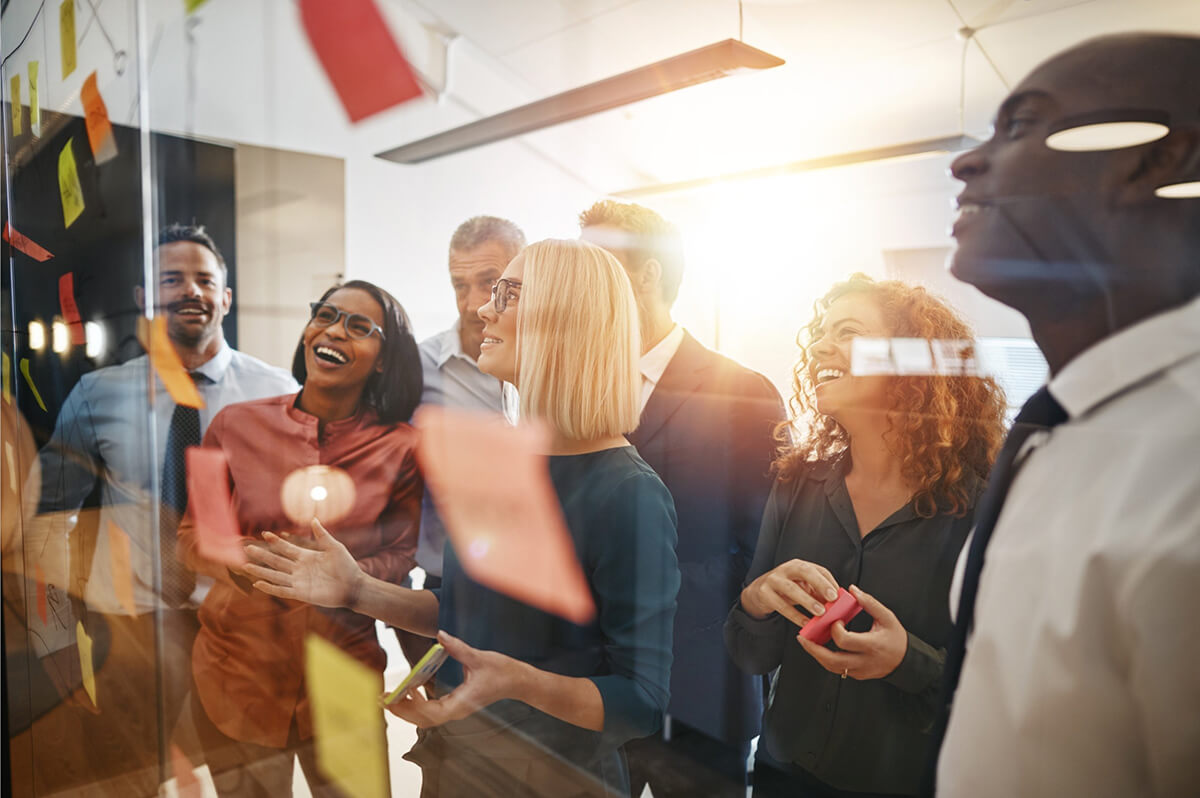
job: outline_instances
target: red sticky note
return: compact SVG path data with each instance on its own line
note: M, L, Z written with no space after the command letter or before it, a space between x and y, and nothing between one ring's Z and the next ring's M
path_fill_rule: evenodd
M97 86L97 74L94 70L85 81L81 89L81 100L84 108L87 133L90 146L96 163L100 164L112 159L118 154L113 131L105 105Z
M146 346L151 364L176 404L192 407L201 408L205 406L193 380L188 374L168 335L166 317L157 315L149 324L148 334L139 319L140 333L144 333L143 345Z
M299 0L301 19L311 44L351 121L355 122L421 95L421 88L373 0Z
M46 578L43 570L40 564L35 563L36 597L37 611L43 625L48 625L48 616L46 586Z
M170 756L173 774L176 782L176 791L179 798L200 798L203 794L202 788L196 776L191 761L176 744L170 744Z
M1 235L4 241L30 257L40 262L44 262L54 256L50 252L14 229L10 223L6 222Z
M550 433L543 427L527 425L514 428L493 416L428 406L418 409L414 422L421 430L418 457L429 488L465 571L478 583L581 625L595 617L595 605L550 479L545 454Z
M196 527L197 549L200 555L210 560L235 567L244 564L246 560L230 493L228 465L223 451L216 448L188 447L186 457L189 509Z
M62 313L69 327L72 344L76 346L86 345L86 337L83 322L74 297L73 273L69 272L62 275L59 279L59 296Z

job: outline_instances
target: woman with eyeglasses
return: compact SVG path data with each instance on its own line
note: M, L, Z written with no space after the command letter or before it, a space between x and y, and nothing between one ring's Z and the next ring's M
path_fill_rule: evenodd
M459 554L447 540L441 590L413 592L364 572L340 542L319 533L317 551L273 540L269 552L255 552L247 569L260 589L273 595L354 610L442 642L452 658L438 673L436 699L412 691L389 709L422 728L417 746L406 757L424 768L423 796L629 796L628 773L620 745L658 730L667 704L675 598L679 583L674 507L669 492L623 436L637 425L639 412L639 339L634 296L623 268L608 252L581 241L545 241L529 246L510 263L479 314L485 323L479 367L519 389L521 417L550 425L549 474L597 608L596 620L580 627L477 584L461 568Z
M329 290L315 303L294 355L292 371L301 388L300 393L228 406L214 417L203 444L221 449L227 461L233 502L242 535L252 542L267 530L288 535L300 545L311 545L311 526L290 521L280 491L287 476L312 465L330 466L346 472L356 487L352 503L331 494L337 483L331 481L324 500L349 504L346 513L329 528L361 572L389 583L399 583L413 566L423 485L415 457L416 431L407 423L423 390L419 352L404 310L391 295L371 283L355 280ZM325 610L255 591L242 573L205 559L197 548L197 532L189 512L180 529L179 552L186 565L216 580L199 612L201 628L193 649L194 692L181 729L194 727L220 796L291 795L294 754L298 754L313 795L337 794L315 767L312 720L305 682L305 637L316 633L381 674L386 662L371 619L348 610ZM192 508L206 497L191 496Z

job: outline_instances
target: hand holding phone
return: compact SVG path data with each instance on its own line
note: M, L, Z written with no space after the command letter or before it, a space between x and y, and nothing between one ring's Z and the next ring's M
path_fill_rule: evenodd
M449 656L444 647L439 643L435 643L416 664L409 673L395 689L381 696L379 700L381 706L386 707L396 701L408 691L424 684L433 676Z

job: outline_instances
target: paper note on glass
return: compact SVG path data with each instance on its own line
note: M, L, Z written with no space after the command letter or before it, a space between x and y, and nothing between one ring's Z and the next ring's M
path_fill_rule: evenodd
M33 380L30 370L30 362L28 358L21 358L19 365L19 369L35 400L38 405L44 412L48 410Z
M493 416L429 406L420 408L413 422L421 431L418 454L427 485L465 571L473 579L487 587L578 624L588 623L595 615L595 605L566 526L558 500L550 481L545 452L549 434L544 428L528 426L513 427Z
M40 107L38 83L39 61L28 61L29 87L30 127L32 135L41 136L40 115Z
M85 81L81 89L81 99L85 113L86 126L89 142L96 164L102 164L117 156L117 149L113 132L106 107L97 85L97 74L94 70Z
M300 0L301 19L311 44L351 121L355 122L406 101L421 96L422 92L409 65L392 36L386 22L372 0Z
M10 84L10 103L12 115L12 122L11 129L12 135L16 136L22 134L22 119L21 88L22 82L20 74L14 74L11 79Z
M246 558L230 493L228 464L223 451L217 448L189 447L185 452L186 461L189 507L196 529L196 543L199 554L207 559L236 568L244 564Z
M73 138L68 140L59 157L58 171L59 183L65 226L69 228L74 221L81 215L85 207L82 188L79 179L75 158L73 152Z
M76 68L76 45L74 0L63 0L59 9L61 59L62 69L62 77L64 81Z
M10 223L6 222L1 234L4 241L25 254L40 262L44 262L53 257L52 253L14 229Z
M91 700L93 705L98 707L93 658L93 641L87 634L81 621L77 621L76 628L76 638L80 659L82 679L85 689Z
M383 715L376 700L383 687L381 676L321 637L310 633L306 639L305 654L306 682L312 709L313 731L319 770L348 795L358 798L386 798L389 790L387 773Z
M196 387L194 382L184 367L168 335L166 316L158 316L148 323L148 332L143 328L144 336L143 344L147 349L150 361L157 375L176 404L192 407L203 408L205 404ZM145 324L145 319L139 319L139 325Z
M68 272L59 277L59 297L61 310L70 332L71 343L76 346L86 345L86 336L82 318L75 300L74 293L73 272Z

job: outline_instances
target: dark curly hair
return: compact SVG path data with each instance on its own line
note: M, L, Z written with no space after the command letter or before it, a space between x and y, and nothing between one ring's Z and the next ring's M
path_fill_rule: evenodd
M885 441L901 461L901 474L915 489L912 501L918 516L931 517L940 513L963 516L972 505L974 485L986 478L1005 433L1004 414L1006 405L1003 391L991 377L939 374L890 377L886 388L892 413ZM973 331L948 304L923 288L896 281L878 281L860 272L838 284L814 304L814 316L796 337L801 351L793 372L793 395L789 402L791 419L778 425L776 435L781 444L773 468L782 480L790 479L809 463L834 459L846 453L850 436L834 418L818 412L812 368L812 347L820 338L826 314L834 301L851 294L864 294L876 300L893 337L966 341L959 353L964 359L975 357ZM793 444L791 434L796 428L802 431L800 439Z

